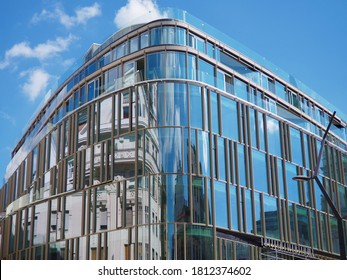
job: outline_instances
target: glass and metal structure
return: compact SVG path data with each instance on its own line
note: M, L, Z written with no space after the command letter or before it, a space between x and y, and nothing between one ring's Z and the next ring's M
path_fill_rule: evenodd
M346 116L294 78L265 61L238 43L183 11L167 10L164 18L147 23L134 25L117 32L102 44L91 46L78 69L66 78L35 115L14 150L5 175L5 183L0 190L1 233L1 259L296 259L338 259L340 254L337 221L314 179L300 183L291 179L298 175L312 176L325 127L336 110L325 144L318 176L342 216L346 241L347 213L347 153Z

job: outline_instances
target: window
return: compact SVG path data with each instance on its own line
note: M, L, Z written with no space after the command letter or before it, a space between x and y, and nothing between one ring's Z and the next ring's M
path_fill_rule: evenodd
M244 82L236 78L234 78L234 82L235 86L234 91L235 91L235 95L246 101L249 100L248 95L247 84Z
M190 95L190 124L193 128L194 127L203 129L203 107L202 102L201 87L193 85L189 85Z
M281 145L280 128L279 121L269 116L268 115L266 120L267 128L268 148L268 152L279 157L281 157Z
M238 194L236 186L230 185L230 203L231 219L231 223L232 229L237 230L239 230L239 223L238 225L239 220L239 216L238 205L239 205L238 198Z
M290 127L290 137L291 143L292 161L295 163L301 166L303 166L303 157L301 141L301 136L300 131L294 128Z
M237 104L236 102L223 96L221 96L221 106L222 130L222 134L223 136L236 140L237 142L239 138L238 135L238 121Z
M214 66L211 64L201 59L199 59L199 81L215 86L215 77Z
M228 227L228 220L227 201L226 188L226 184L218 181L214 181L214 197L215 213L216 221L215 223L217 227L229 228Z
M265 195L264 196L264 208L265 224L266 236L271 238L280 239L279 224L279 219L277 205L277 200L276 198Z
M268 193L268 186L267 171L267 167L266 154L263 153L252 149L253 179L254 189L259 191L261 192Z

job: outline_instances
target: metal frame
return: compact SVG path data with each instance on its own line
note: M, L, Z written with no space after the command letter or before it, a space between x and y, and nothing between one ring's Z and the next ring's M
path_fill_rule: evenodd
M340 251L340 257L342 260L346 260L346 253L343 226L343 219L339 211L332 200L330 196L327 192L324 186L318 177L320 164L327 136L336 113L335 110L332 116L331 115L330 121L325 131L321 143L321 147L317 159L316 166L314 172L312 176L299 175L292 178L293 180L300 181L306 181L315 180L315 181L319 187L331 209L334 215L337 220L338 226L339 245Z

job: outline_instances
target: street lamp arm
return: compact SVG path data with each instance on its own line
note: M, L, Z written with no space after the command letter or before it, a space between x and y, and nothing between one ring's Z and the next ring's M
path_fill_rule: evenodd
M330 121L326 129L321 142L321 146L317 160L316 166L315 168L313 177L314 177L318 176L319 172L319 169L322 156L327 136L334 118L336 114L336 111L334 111L332 117L331 115Z

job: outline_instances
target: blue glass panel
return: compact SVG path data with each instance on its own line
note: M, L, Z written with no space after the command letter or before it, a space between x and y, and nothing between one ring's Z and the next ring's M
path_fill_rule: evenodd
M167 217L162 217L162 220L169 222L190 222L190 211L189 202L190 200L189 196L188 177L181 175L167 175L163 177L162 184L161 199L162 199L161 203L165 205L166 203L166 209Z
M219 134L219 113L218 115L219 110L218 101L218 97L217 93L211 91L210 93L211 111L211 125L212 125L211 129L213 133Z
M202 131L198 131L199 151L199 163L198 165L200 169L200 174L206 176L210 176L210 145L209 134L206 132Z
M238 158L239 176L239 184L242 186L246 186L246 162L244 152L244 146L240 144L238 144Z
M139 48L139 37L137 36L130 39L130 53L137 51Z
M287 95L285 90L285 86L281 83L277 81L275 81L276 93L276 95L280 97L282 99L287 101L288 99L287 100Z
M190 124L192 127L196 127L202 129L203 127L202 99L201 92L201 87L193 85L189 85L190 95Z
M250 126L251 142L251 146L255 148L257 148L258 147L257 142L257 133L256 124L256 120L255 116L256 112L253 108L250 108L249 111L249 116L250 120L249 122Z
M215 86L215 77L214 66L211 64L201 59L199 59L199 81Z
M285 198L284 182L283 171L283 164L282 160L278 159L277 158L277 162L278 178L278 188L280 195L281 198Z
M183 168L182 163L183 163L182 154L182 129L178 128L157 128L158 134L158 138L159 148L158 157L159 171L164 172L173 173L182 172Z
M148 47L149 44L148 31L141 33L140 38L140 48L142 49L146 47Z
M197 80L197 60L195 55L189 54L188 55L188 76L187 78L191 80Z
M295 176L297 176L297 173L296 166L290 163L286 162L286 166L285 164L286 170L286 182L288 197L289 200L293 202L299 203L299 187L298 182L292 179Z
M245 200L244 204L245 210L246 229L247 233L250 233L255 234L255 231L253 227L253 209L252 194L251 190L247 189L244 189Z
M268 152L271 154L276 155L281 158L281 141L280 134L279 121L269 116L267 116L267 122L266 120L267 128L268 148Z
M303 156L301 142L301 138L300 131L294 128L290 127L290 136L291 142L292 160L293 162L301 166L303 166Z
M158 79L166 77L164 73L165 69L165 62L164 57L165 59L165 54L164 52L161 52L157 53L147 54L147 61L146 65L147 65L146 71L148 80L153 79Z
M244 100L248 100L248 95L247 84L244 82L236 78L234 78L234 89L235 95L239 97Z
M263 223L262 212L263 207L261 201L261 194L254 191L255 212L256 228L256 234L258 235L262 235L264 231L263 228Z
M328 211L328 207L327 202L316 181L313 181L314 185L315 196L316 208L318 210L326 212ZM322 177L319 177L320 181L323 182Z
M264 117L263 113L259 112L258 113L258 124L259 142L259 149L263 151L265 151L265 144L264 121Z
M167 52L166 55L166 62L165 66L166 72L165 77L168 78L177 78L186 79L186 56L184 52Z
M222 131L222 135L228 138L238 141L239 137L238 136L238 121L237 104L236 102L223 96L221 96L221 105Z
M259 191L261 192L268 193L267 166L266 159L266 155L263 153L256 150L252 150L253 170L253 179L254 189Z
M238 221L239 221L238 217L239 215L238 206L239 204L237 198L237 189L235 186L231 185L230 186L230 203L231 217L231 221L232 229L237 230L239 230L239 226Z
M177 126L188 126L188 105L187 88L187 84L177 83L166 83L166 97L165 116L166 122L165 120L165 125L170 126L168 125Z
M266 236L272 238L279 239L280 237L279 225L279 221L277 205L277 200L276 198L265 195L264 196L264 210L265 222Z
M218 138L218 159L219 177L217 177L221 180L222 180L226 181L226 177L227 167L225 158L225 154L224 139L219 137Z
M186 30L185 28L177 27L176 28L176 44L181 45L186 45L186 40L187 36L186 34Z
M213 199L212 201L212 195L211 180L209 179L207 179L207 184L208 206L208 217L209 225L211 225L216 222L214 221L212 221L212 211L213 207L212 203Z
M228 220L227 201L226 188L226 184L218 181L214 181L214 203L215 207L216 225L217 227L221 227L228 228Z

